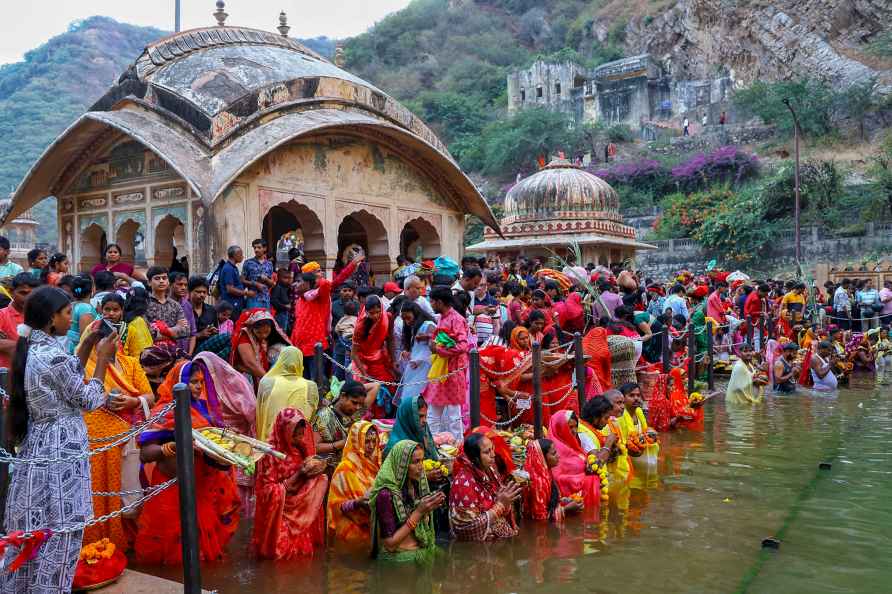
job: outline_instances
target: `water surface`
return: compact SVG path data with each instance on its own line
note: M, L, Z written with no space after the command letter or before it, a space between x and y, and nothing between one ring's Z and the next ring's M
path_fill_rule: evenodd
M586 593L825 593L892 592L892 534L892 391L857 378L851 388L834 395L799 394L773 397L755 408L726 407L721 397L707 403L704 432L678 431L663 435L658 480L650 481L652 489L631 491L628 510L620 510L614 500L599 522L586 524L579 518L569 519L563 527L527 521L514 541L493 544L459 543L450 545L432 568L396 567L371 562L363 552L327 552L312 560L286 563L254 561L247 552L248 528L246 524L231 546L231 561L202 566L203 586L225 593L330 592L488 594L535 592ZM761 541L771 535L782 539L779 551L762 550ZM144 571L179 579L179 569L139 568ZM832 462L831 470L819 470L820 462Z

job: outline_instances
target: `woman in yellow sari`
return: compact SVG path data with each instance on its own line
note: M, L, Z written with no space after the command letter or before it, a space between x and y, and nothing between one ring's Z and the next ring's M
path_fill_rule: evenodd
M145 420L154 401L151 387L138 359L125 354L120 340L117 352L105 375L104 386L108 393L117 392L107 405L84 415L92 450L107 444L93 441L126 432L133 425ZM90 458L92 491L126 491L139 489L139 450L133 437L127 442ZM120 337L126 327L123 321L124 299L113 292L103 299L100 309L101 316L85 330L77 349L78 355L87 343L87 337L104 325ZM89 527L85 530L84 543L88 544L107 537L124 551L129 547L122 518L118 517ZM94 516L98 517L116 510L138 498L138 494L124 497L93 497ZM86 360L85 371L87 377L92 375L97 359L94 347ZM123 518L132 520L139 514L138 510Z
M278 413L286 408L294 408L300 411L306 419L312 418L316 411L319 403L318 386L313 382L303 378L303 355L299 348L287 346L281 352L275 364L263 377L259 382L256 411L256 424L257 438L265 442L272 433L274 423Z
M328 498L328 531L331 542L343 542L353 544L368 544L370 537L371 520L368 499L368 493L374 482L381 463L381 451L379 447L378 431L370 421L358 421L351 426L341 461L332 476Z

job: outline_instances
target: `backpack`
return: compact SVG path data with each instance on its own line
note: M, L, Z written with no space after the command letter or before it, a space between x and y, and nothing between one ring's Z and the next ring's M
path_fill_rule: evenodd
M220 292L219 279L222 269L226 262L227 261L221 259L215 270L208 274L207 279L209 288L209 292L214 299L219 299L221 295Z

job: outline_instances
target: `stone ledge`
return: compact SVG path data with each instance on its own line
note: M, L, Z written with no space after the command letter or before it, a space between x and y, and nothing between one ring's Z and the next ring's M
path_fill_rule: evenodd
M181 594L184 586L178 582L127 569L119 580L109 586L93 591L103 594ZM213 591L202 590L209 594Z

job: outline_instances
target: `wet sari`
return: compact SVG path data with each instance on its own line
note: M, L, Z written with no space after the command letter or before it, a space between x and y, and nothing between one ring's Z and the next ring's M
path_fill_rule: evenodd
M375 427L370 421L358 421L351 426L341 461L332 475L327 507L329 538L334 542L342 542L352 544L368 542L371 534L371 520L368 509L355 503L364 497L370 491L381 464L381 450L378 446L371 457L365 456L366 437L369 430Z
M525 517L535 520L544 520L553 519L559 522L563 520L562 508L560 504L560 494L559 489L546 462L545 458L538 440L531 440L527 445L524 469L530 476L530 483L523 491L523 508Z
M298 557L312 556L316 548L323 546L325 536L324 513L324 501L328 487L328 478L324 472L312 477L303 477L295 483L290 483L290 479L300 470L304 461L316 454L312 428L298 409L286 408L278 413L270 441L271 447L287 455L284 460L265 455L257 464L256 489L256 508L252 538L252 549L260 559L288 560ZM292 437L295 429L300 423L304 424L303 438L299 444L295 444Z
M234 470L230 467L223 467L203 455L195 455L195 471L199 536L199 556L202 561L216 561L224 558L226 546L238 527L240 501L236 487ZM179 517L179 487L174 484L146 502L138 523L138 530L134 546L136 561L147 564L178 564L182 562L180 522L171 520ZM214 390L206 389L212 381L209 374L205 373L205 389L199 399L191 399L192 428L223 427L224 423L221 403ZM158 400L151 415L158 414L162 408L173 400L173 386L181 381L188 382L192 366L183 360L173 368L158 390ZM174 442L174 411L170 411L139 437L140 444ZM149 480L150 486L157 486L170 478L157 468L153 468Z
M369 500L371 511L372 556L382 561L426 563L432 559L436 551L435 534L431 514L426 515L416 526L413 535L418 545L418 549L389 551L383 547L379 516L383 511L378 508L383 503L379 499L385 499L390 508L387 512L392 513L398 526L403 526L416 506L418 501L430 493L426 476L422 473L417 483L411 485L408 476L408 469L414 451L420 444L411 440L402 440L391 445L391 454L384 460L373 485ZM388 497L380 497L385 490Z
M496 502L497 495L503 484L498 475L490 468L478 468L463 451L454 463L454 476L449 497L449 513L451 528L458 541L489 541L515 537L518 531L512 506L504 506Z
M600 504L600 481L598 475L586 473L586 453L583 449L578 436L570 429L569 424L570 411L561 411L557 414L553 415L549 424L549 436L558 452L560 463L551 471L562 497L569 497L579 493L582 497L585 508L593 509Z
M754 376L754 372L752 368L742 360L738 359L733 366L731 376L726 391L726 403L738 405L750 405L762 402L764 387L756 387L753 381Z
M300 411L304 418L311 419L316 412L319 404L318 386L314 382L303 378L304 360L302 352L297 347L289 346L282 350L276 362L259 383L256 410L256 430L258 439L266 441L272 433L274 422L280 411L286 408L294 408Z

